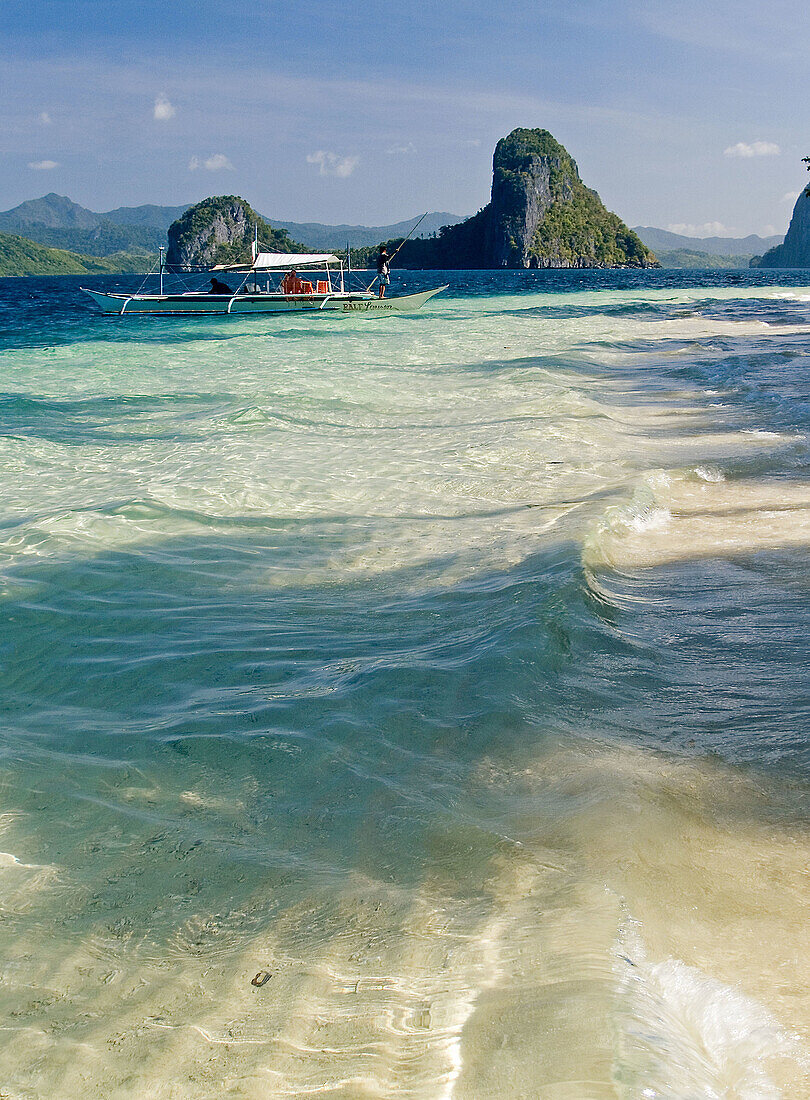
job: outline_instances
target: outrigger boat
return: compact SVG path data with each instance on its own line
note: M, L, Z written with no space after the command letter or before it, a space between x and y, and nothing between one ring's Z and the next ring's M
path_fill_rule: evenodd
M415 311L448 286L402 296L379 298L368 289L347 290L343 261L333 254L298 254L262 252L254 242L250 264L217 265L207 270L242 275L238 288L227 293L187 290L177 293L164 293L164 274L166 270L161 247L159 263L159 293L105 293L81 287L104 312L121 315L144 314L193 315L230 315L335 311L346 312ZM313 277L304 280L297 273L302 269Z

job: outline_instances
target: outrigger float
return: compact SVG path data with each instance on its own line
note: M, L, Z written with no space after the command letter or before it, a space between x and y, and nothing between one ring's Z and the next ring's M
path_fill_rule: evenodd
M217 265L207 270L242 275L239 285L234 291L226 293L186 290L180 293L164 293L164 274L166 270L161 247L159 263L159 293L105 293L81 287L105 313L122 315L143 314L190 315L231 315L339 311L344 313L401 311L415 311L448 285L413 294L380 298L369 289L347 290L343 261L333 254L299 254L260 252L254 242L250 264ZM298 274L302 270L312 277L303 280ZM218 280L211 280L215 291Z

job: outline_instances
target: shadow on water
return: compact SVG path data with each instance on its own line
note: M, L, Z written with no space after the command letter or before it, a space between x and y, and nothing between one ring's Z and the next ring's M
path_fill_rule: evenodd
M226 532L205 538L167 540L142 551L19 569L9 579L16 594L4 600L0 684L5 731L1 744L6 809L35 816L37 856L95 879L98 865L132 845L132 862L153 881L189 876L134 900L127 882L96 886L107 908L125 893L131 918L157 933L204 904L221 907L223 889L236 899L253 889L243 867L259 867L280 884L353 872L413 884L432 863L439 835L468 846L469 872L478 874L501 836L497 799L480 822L462 804L480 757L543 739L535 715L567 708L557 671L571 659L572 635L588 599L574 545L557 546L514 572L482 572L453 587L423 588L433 565L395 570L384 576L328 583L329 564L341 542L332 530L321 540L291 524L269 538ZM91 926L96 914L79 907L77 930ZM205 885L193 885L207 866ZM90 851L86 837L100 838Z
M11 575L3 609L2 675L3 753L17 794L39 788L38 772L59 769L61 799L99 800L98 784L130 786L125 777L146 768L157 785L199 780L219 790L255 783L252 817L239 837L207 838L222 848L262 862L270 833L273 851L339 865L360 843L353 834L374 828L375 844L364 850L368 873L421 871L426 840L466 790L482 758L515 761L541 752L546 737L585 736L770 768L786 764L805 773L809 762L807 715L810 620L805 588L785 581L801 575L795 552L689 563L632 574L603 576L593 589L575 543L560 543L508 570L478 571L451 587L423 584L439 562L390 570L383 575L324 583L340 540L330 527L321 539L289 522L271 532L226 530L203 538L164 540L133 552L103 552L93 559L20 567ZM494 793L486 813L506 831L510 812ZM126 815L133 808L111 796L107 809ZM312 837L305 824L313 813L325 815Z
M772 333L750 333L743 336L713 335L697 339L672 338L615 343L606 341L602 346L614 348L621 356L615 363L599 363L599 384L609 383L607 397L610 404L619 407L642 408L677 394L677 386L697 386L710 400L706 409L709 416L702 429L696 422L690 428L690 433L710 432L722 424L751 430L750 415L752 408L761 411L763 427L806 431L810 401L803 381L804 364L808 357L805 332L795 338L782 336L776 341ZM595 369L591 345L578 356L570 352L559 365L575 376L579 371L590 377ZM645 425L645 431L655 434L672 432L670 427L655 428ZM554 370L556 360L549 356L547 365ZM535 365L544 366L546 361L541 357Z
M70 447L104 444L114 445L129 440L145 441L167 439L173 442L188 442L199 437L199 432L184 432L178 428L178 420L191 424L197 421L209 421L215 409L231 409L234 399L233 395L213 393L174 393L163 395L118 394L108 397L63 399L16 393L0 393L0 437L40 439ZM155 420L162 414L172 417L164 432L155 431ZM140 430L138 422L143 418L148 429Z
M805 910L779 901L774 883L793 893L810 829L807 714L810 622L805 554L775 552L625 573L586 571L577 541L561 541L507 569L473 569L454 585L426 585L441 560L333 583L328 566L349 532L320 539L294 522L268 536L259 529L161 540L134 552L15 569L3 605L0 695L6 730L0 744L0 785L6 811L30 823L23 862L55 865L71 884L25 901L19 912L7 898L2 934L25 945L35 933L60 944L59 980L31 965L24 980L36 993L22 1000L14 984L2 994L26 1026L48 1026L50 1042L74 1044L77 1026L103 1049L126 1029L142 1077L165 1073L151 1062L159 1043L202 1021L216 1043L216 1070L243 1054L312 1080L330 1027L328 1078L337 1058L362 1057L365 1073L389 1079L376 1062L379 1032L398 1044L415 1032L422 1052L460 1032L457 1063L473 1080L468 1096L496 1094L479 1083L516 1043L526 1081L569 1082L578 1097L581 1059L592 1059L608 1083L617 1064L633 1072L632 1042L651 1042L661 1060L663 1080L686 1063L677 1042L682 1014L705 1074L703 1035L694 1014L728 1010L715 976L780 1004L786 1025L802 1010L778 1001L782 986L751 946L759 926L782 931L786 967ZM639 930L655 955L688 979L687 998L662 998L647 972ZM172 1079L198 1081L200 1041L169 1051ZM263 965L272 976L270 1001L247 1000L248 980ZM761 1034L758 1020L735 1014L735 1034ZM456 1012L456 1033L441 1029L443 996ZM41 992L64 984L71 993L66 1007ZM743 967L729 957L728 940L742 945ZM289 1042L311 1025L319 1042ZM618 1056L612 1038L623 1027L629 1039ZM626 966L640 1000L619 979ZM419 1062L399 1057L406 1079ZM118 1058L106 1072L124 1076ZM645 1057L638 1079L651 1080Z

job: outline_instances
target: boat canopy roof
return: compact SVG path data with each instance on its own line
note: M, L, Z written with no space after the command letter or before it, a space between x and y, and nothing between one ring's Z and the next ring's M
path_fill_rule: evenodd
M229 271L274 270L282 269L299 268L310 266L323 266L328 263L339 263L338 257L332 254L306 254L259 252L255 259L250 263L215 265L212 270Z

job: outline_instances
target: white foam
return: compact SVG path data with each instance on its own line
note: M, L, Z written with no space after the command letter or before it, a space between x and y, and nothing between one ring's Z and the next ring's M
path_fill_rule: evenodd
M697 466L695 469L695 474L704 481L712 483L717 483L725 481L725 474L719 469L715 467Z
M800 1071L810 1066L799 1037L784 1027L760 1002L697 968L672 957L654 963L649 958L636 928L624 931L617 957L621 986L630 1003L623 1052L622 1073L632 1080L646 1078L653 1082L643 1094L656 1098L701 1096L701 1100L782 1100L783 1093L774 1076L785 1059Z
M639 533L651 531L660 531L668 526L672 518L671 512L664 508L650 507L641 512L627 514L624 521L627 526L634 531Z
M810 546L810 489L804 481L779 481L725 480L709 466L694 470L701 480L686 478L674 479L668 488L659 484L654 491L648 480L626 505L608 510L584 545L584 561L589 565L607 564L618 568L652 567L672 562L714 557L726 557L768 549Z

